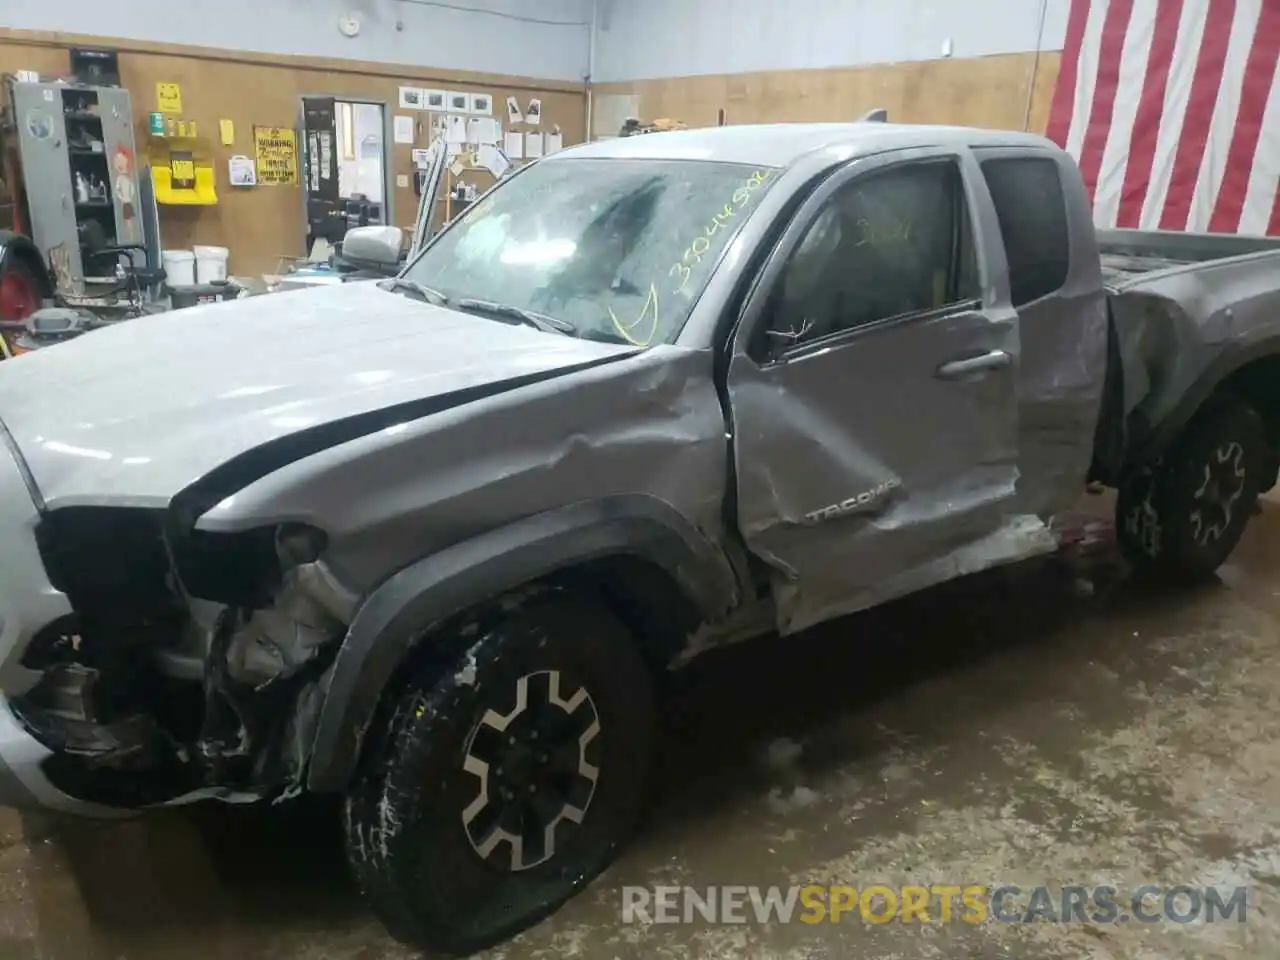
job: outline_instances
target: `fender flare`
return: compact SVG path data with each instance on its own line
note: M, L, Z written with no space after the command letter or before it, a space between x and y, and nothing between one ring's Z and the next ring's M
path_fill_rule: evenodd
M316 727L307 777L307 788L315 793L342 790L354 774L364 738L386 686L425 629L558 569L609 556L630 555L652 560L674 576L683 591L706 620L722 616L738 602L737 580L727 557L666 501L647 495L626 495L581 502L541 513L451 546L402 569L373 590L360 605L337 654Z
M1249 364L1268 357L1280 358L1280 334L1256 342L1238 350L1224 351L1212 360L1186 390L1170 412L1158 422L1149 425L1149 430L1128 459L1134 463L1154 458L1167 450L1205 403L1229 378Z
M48 298L54 295L54 286L52 277L39 249L31 239L22 234L7 230L0 230L0 273L11 260L23 263L30 271L38 287L42 297Z

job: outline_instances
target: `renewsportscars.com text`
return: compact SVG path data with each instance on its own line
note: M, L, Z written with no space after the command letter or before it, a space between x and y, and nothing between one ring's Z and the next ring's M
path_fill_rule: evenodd
M894 886L875 884L859 888L848 885L746 886L628 886L622 888L621 920L625 923L821 923L861 922L879 924L894 922L931 924L946 923L1081 923L1088 924L1141 923L1246 922L1247 888L1144 885L1126 891L1110 886L1035 887L970 885Z

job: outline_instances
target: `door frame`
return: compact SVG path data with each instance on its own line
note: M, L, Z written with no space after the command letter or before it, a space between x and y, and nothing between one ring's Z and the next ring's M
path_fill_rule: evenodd
M895 166L916 162L954 160L961 175L961 185L968 211L981 297L976 308L984 312L1001 311L1016 323L1017 315L1011 304L1005 256L992 204L975 157L966 145L946 146L935 145L886 151L849 160L826 177L797 207L754 279L734 328L730 356L732 361L745 360L761 368L788 361L789 356L766 362L752 356L751 345L762 323L771 293L790 258L829 199L852 180ZM834 333L811 343L811 350L822 349L827 343L866 329L873 324ZM955 310L956 303L939 308L939 312ZM807 353L810 343L792 348ZM922 317L921 312L905 315L912 320ZM901 323L898 317L879 322Z
M331 98L336 102L345 102L353 104L368 104L381 107L383 116L383 134L384 224L395 225L395 200L394 159L392 147L394 143L394 118L390 102L372 97L350 96L331 93L310 92L299 95L296 115L295 128L299 133L305 129L305 100L315 98ZM307 209L307 192L304 185L301 190L299 215L304 240L309 229ZM303 179L301 168L304 161L305 137L298 137L300 186ZM335 145L337 133L335 120Z

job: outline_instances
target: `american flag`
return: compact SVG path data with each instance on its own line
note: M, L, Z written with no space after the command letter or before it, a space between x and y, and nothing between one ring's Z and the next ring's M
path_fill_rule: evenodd
M1046 134L1076 157L1094 203L1095 219L1099 226L1280 235L1280 79L1276 70L1280 49L1280 0L1072 0L1060 72Z

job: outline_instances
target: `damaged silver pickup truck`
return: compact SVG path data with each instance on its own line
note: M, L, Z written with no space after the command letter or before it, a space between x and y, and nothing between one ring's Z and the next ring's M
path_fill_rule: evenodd
M398 279L262 297L136 321L0 366L0 781L3 801L98 814L206 798L280 800L304 791L343 793L349 860L372 907L397 938L448 953L473 952L545 916L608 865L638 821L653 742L653 687L663 671L716 644L773 630L782 635L968 573L1055 550L1052 522L1093 481L1118 488L1119 537L1135 565L1170 575L1205 576L1223 563L1280 463L1280 252L1263 240L1093 231L1087 195L1072 159L1038 136L947 128L846 124L719 128L624 139L562 151L504 181L437 237Z

